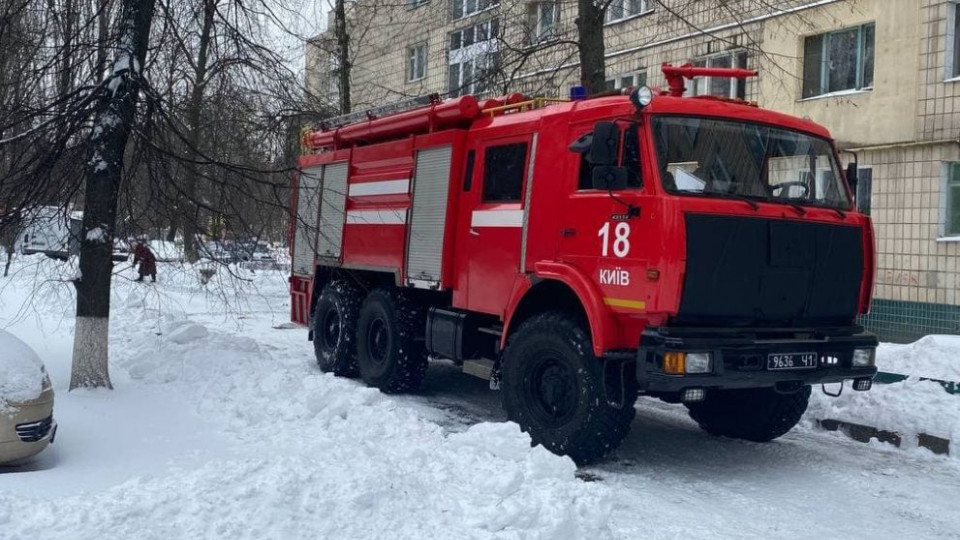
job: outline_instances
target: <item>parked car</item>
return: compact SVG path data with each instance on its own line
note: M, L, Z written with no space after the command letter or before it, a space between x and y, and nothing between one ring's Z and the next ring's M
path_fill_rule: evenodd
M130 252L128 243L120 239L115 239L113 245L112 260L116 262L123 262L129 260Z
M0 465L14 465L24 462L44 450L55 438L57 426L53 418L54 394L50 380L38 355L26 344L8 332L0 330Z
M241 256L242 264L248 269L255 270L273 269L277 267L277 259L266 244L260 243L247 246Z
M208 259L223 264L231 264L238 261L237 260L233 252L223 243L219 241L214 240L204 243L204 244L200 254L201 258Z

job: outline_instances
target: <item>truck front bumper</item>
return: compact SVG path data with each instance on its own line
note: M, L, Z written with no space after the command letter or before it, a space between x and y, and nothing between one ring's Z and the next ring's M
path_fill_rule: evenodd
M664 327L647 329L642 333L637 361L637 379L641 393L667 396L681 393L689 389L739 389L773 387L785 391L792 391L806 385L854 380L856 389L867 390L877 371L873 361L878 341L875 335L864 331L861 326L834 328L742 329L692 328ZM664 357L671 352L688 353L710 353L711 361L705 373L667 374ZM774 369L772 355L804 355L808 357L812 354L816 358L814 366ZM855 349L871 350L869 365L855 366L853 358Z

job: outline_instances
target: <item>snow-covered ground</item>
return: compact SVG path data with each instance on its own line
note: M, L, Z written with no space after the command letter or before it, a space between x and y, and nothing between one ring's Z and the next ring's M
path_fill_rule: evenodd
M115 391L68 391L74 291L61 277L75 275L68 264L31 256L15 262L13 277L0 280L0 325L28 342L43 358L57 391L58 440L28 468L0 473L0 539L217 538L241 539L358 538L746 538L795 537L943 538L960 536L960 459L877 444L865 445L814 428L812 418L782 439L765 445L712 437L700 431L681 408L642 398L632 432L621 449L603 463L578 471L570 460L530 446L528 437L503 418L496 393L445 363L433 363L421 395L394 397L318 372L303 329L289 328L286 277L278 272L218 274L205 288L190 268L161 263L158 285L134 283L132 270L115 278L111 330L111 368Z

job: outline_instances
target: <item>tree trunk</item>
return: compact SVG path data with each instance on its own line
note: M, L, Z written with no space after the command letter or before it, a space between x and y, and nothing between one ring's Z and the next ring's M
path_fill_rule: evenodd
M117 205L122 178L123 156L134 121L141 83L141 69L144 64L154 10L155 0L122 0L116 56L98 102L93 127L88 141L85 177L85 205L81 236L80 277L75 280L77 292L77 313L70 390L80 387L111 387L108 366L108 341L112 263L112 243L116 226Z
M347 26L345 10L345 0L336 0L335 5L335 34L337 45L337 54L339 61L338 78L338 82L340 109L340 114L345 114L350 112L352 106L351 102L350 79L351 65L349 51L349 35L347 30Z
M595 94L605 90L605 47L603 31L605 8L597 5L594 0L578 0L578 17L576 22L578 31L578 48L579 52L581 84L587 89L588 94Z
M108 56L108 46L107 41L109 37L109 15L111 4L111 0L98 0L98 11L97 15L98 31L98 38L96 46L96 64L94 76L95 80L101 80L105 72Z
M204 0L204 16L194 77L194 85L192 89L187 111L187 127L188 151L192 153L197 149L202 139L202 110L208 70L208 54L217 6L215 0ZM197 186L200 175L195 164L191 163L187 165L185 189L186 199L184 206L187 212L182 218L184 254L187 261L195 262L199 259L196 245L198 213L197 208Z
M61 20L59 25L62 39L60 55L62 56L57 77L57 93L60 100L59 111L62 115L67 105L67 98L73 87L73 69L75 29L75 24L78 14L73 0L64 0L63 10L60 14Z

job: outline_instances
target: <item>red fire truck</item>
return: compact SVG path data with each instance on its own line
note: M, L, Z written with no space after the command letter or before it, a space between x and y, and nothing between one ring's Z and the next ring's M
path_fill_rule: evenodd
M748 77L754 72L666 66L669 90L633 89L630 93L559 102L512 96L481 101L469 95L397 112L382 110L343 118L304 133L304 149L294 193L292 320L308 326L321 370L343 376L360 376L366 384L390 393L416 390L424 376L429 357L453 360L464 372L489 379L502 393L506 413L539 444L584 464L618 446L629 430L638 394L686 405L692 418L709 433L765 442L789 432L806 409L812 385L848 381L859 391L871 388L877 339L855 322L870 306L875 267L873 225L853 205L854 164L842 175L837 151L825 127L737 100L684 96L684 81L697 76Z

